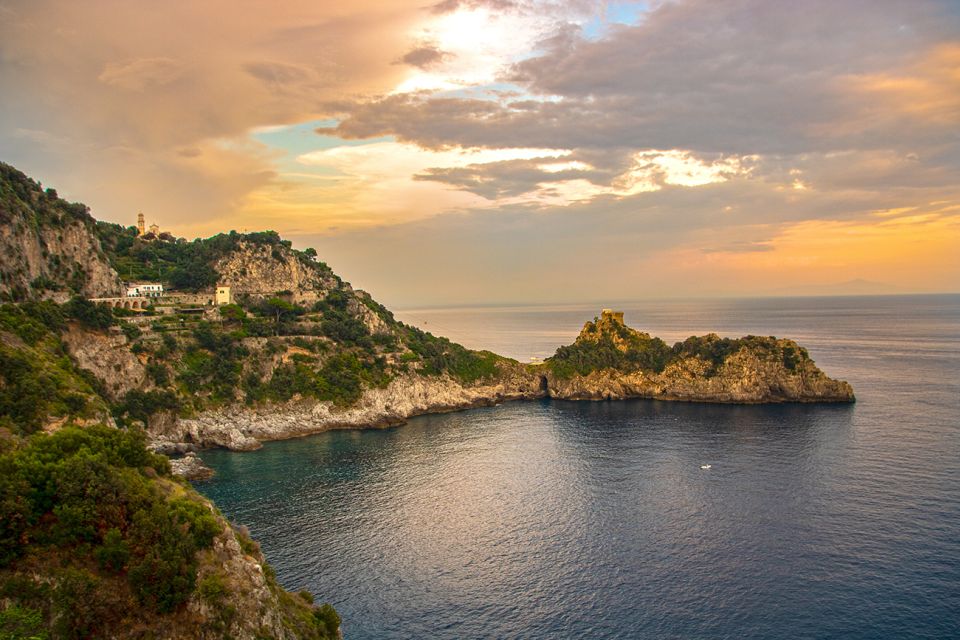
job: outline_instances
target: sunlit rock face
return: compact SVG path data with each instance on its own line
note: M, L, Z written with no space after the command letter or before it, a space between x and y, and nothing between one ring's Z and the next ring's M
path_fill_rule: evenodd
M818 368L803 347L789 339L749 336L735 340L724 339L715 334L691 338L668 350L661 340L625 326L622 313L604 310L600 318L586 323L568 355L561 349L547 364L548 393L552 397L568 399L619 399L636 397L686 401L744 403L783 402L852 402L855 398L852 388L847 382L831 379ZM593 366L592 362L618 362L618 366ZM578 369L571 374L570 368L560 366L571 361Z
M284 247L241 242L237 248L215 262L213 266L222 283L230 286L234 296L271 296L281 291L290 291L294 301L301 303L314 302L339 285L338 279L325 265L305 260Z

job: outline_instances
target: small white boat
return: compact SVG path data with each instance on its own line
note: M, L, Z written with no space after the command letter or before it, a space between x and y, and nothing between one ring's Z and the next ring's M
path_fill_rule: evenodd
M700 467L701 470L707 470L712 468L712 465L710 464L704 464L700 465Z

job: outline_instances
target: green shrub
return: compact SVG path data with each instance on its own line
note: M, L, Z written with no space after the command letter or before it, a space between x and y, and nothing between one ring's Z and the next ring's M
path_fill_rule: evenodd
M422 360L423 364L420 372L429 375L438 375L446 372L465 383L469 383L496 375L499 357L490 352L474 352L445 338L435 336L414 327L402 325L404 343L415 356L406 355L402 360L409 361Z
M332 605L324 603L314 611L314 616L321 631L330 637L335 637L341 623L340 617Z
M130 551L128 543L124 540L121 532L118 528L114 527L107 531L103 538L102 544L99 548L95 550L94 555L100 567L103 569L115 572L121 571L126 565L130 557Z
M158 362L149 362L145 368L147 374L157 387L164 387L170 384L170 378L168 370L166 366Z
M157 389L149 391L142 391L134 388L125 394L122 401L114 407L114 415L118 417L127 417L134 420L138 420L146 424L151 416L161 411L177 411L180 407L180 402L175 392L167 389Z
M218 574L210 574L200 581L197 590L201 597L210 604L217 604L227 595L228 591L226 584L222 576Z
M30 438L22 448L0 455L0 560L4 566L15 560L30 545L41 547L48 544L81 563L86 554L105 571L117 572L127 568L126 578L135 597L146 606L159 612L173 611L192 594L196 582L197 551L209 547L222 526L206 504L184 497L167 498L153 483L150 475L170 473L167 459L145 450L143 434L101 427L81 429L68 427L52 435L40 434ZM53 602L70 623L69 629L60 629L57 637L88 637L94 629L90 611L97 610L83 604L98 590L98 577L84 570L68 571L58 583Z
M142 331L135 325L129 323L123 322L121 325L121 329L128 341L132 341L138 338L142 335Z
M49 637L41 610L22 607L15 605L11 605L0 611L0 640L45 640Z
M64 570L60 576L54 592L54 637L79 640L98 636L98 624L104 615L100 601L102 597L100 579L95 575L83 569L70 567Z
M111 309L105 305L99 305L79 296L76 296L63 306L63 311L66 317L79 321L83 325L88 328L101 330L109 328L114 323L114 319Z
M317 302L314 306L314 311L322 312L321 330L324 335L339 343L350 346L368 346L372 344L369 331L364 323L349 311L348 306L349 299L346 293L340 290L334 289L329 292L324 300Z

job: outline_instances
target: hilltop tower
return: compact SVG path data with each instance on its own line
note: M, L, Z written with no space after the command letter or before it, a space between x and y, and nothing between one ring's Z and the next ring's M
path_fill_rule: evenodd
M601 318L604 319L611 320L620 324L624 324L624 312L620 311L615 311L612 309L604 308L601 313Z
M138 215L137 222L138 236L144 235L145 231L145 219L144 215L141 211Z

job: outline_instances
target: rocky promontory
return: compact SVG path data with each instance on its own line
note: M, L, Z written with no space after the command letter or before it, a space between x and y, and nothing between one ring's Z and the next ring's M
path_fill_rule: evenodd
M625 326L621 314L607 311L586 324L574 344L559 348L556 355L539 365L527 365L501 358L491 374L468 383L449 374L430 375L420 372L406 372L391 379L385 386L367 388L352 404L344 406L299 395L283 403L268 403L257 406L235 404L204 411L194 417L178 418L171 413L154 415L148 426L156 450L175 454L193 448L223 447L235 450L258 449L263 441L292 438L335 429L379 428L400 425L413 416L492 405L507 401L552 398L566 400L618 400L632 398L721 403L852 402L855 394L848 383L831 379L816 366L805 349L792 340L751 336L737 339L721 338L715 334L690 338L671 347L656 338Z
M552 397L574 400L641 398L698 402L741 403L812 402L854 402L853 388L847 382L830 379L815 364L805 349L792 340L772 337L747 336L739 339L722 338L716 334L689 338L670 347L661 340L626 326L621 313L605 310L600 317L586 323L574 344L560 349L546 363L548 386L547 393Z

